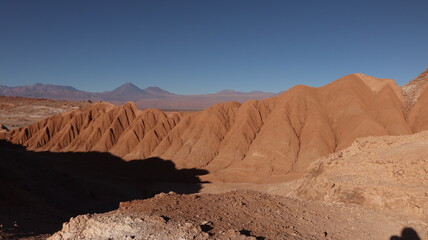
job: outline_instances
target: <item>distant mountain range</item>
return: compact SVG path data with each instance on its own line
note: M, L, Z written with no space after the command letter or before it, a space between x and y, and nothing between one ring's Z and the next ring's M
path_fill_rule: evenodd
M29 85L12 87L0 85L0 95L40 98L75 101L87 100L96 101L106 101L118 104L122 104L131 101L136 103L139 108L157 108L166 110L169 109L173 110L178 109L203 109L217 103L231 101L243 102L252 99L261 99L279 95L276 93L256 91L250 92L240 92L232 90L224 90L212 94L190 95L181 95L172 93L157 87L150 87L142 89L133 84L128 82L111 91L103 92L88 92L82 91L70 86L65 86L45 84L38 83L33 85Z

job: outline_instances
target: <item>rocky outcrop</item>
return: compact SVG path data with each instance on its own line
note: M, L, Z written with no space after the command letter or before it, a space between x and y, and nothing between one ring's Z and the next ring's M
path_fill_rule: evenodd
M73 218L69 222L64 224L62 230L53 235L49 240L84 239L116 239L120 240L129 239L216 239L225 240L246 239L250 240L271 239L288 239L292 240L311 239L387 239L409 225L423 237L428 231L426 223L417 222L402 214L392 214L355 205L324 204L319 202L305 201L250 191L233 191L219 194L200 194L182 195L171 193L157 195L153 198L121 203L118 210L102 214L83 215Z
M383 209L399 211L408 214L427 218L428 214L428 131L406 136L369 137L356 140L350 147L314 162L308 170L308 174L303 178L302 183L297 192L298 196L312 200L319 200L327 202L353 203Z
M188 222L183 224L166 219L160 216L152 216L136 217L131 215L123 214L119 212L114 213L85 215L81 215L71 219L69 222L64 224L62 230L47 239L52 240L85 239L105 239L128 240L165 239L169 239L173 240L178 239L193 239L200 240L217 239L230 240L234 239L241 240L256 240L256 237L247 236L242 234L237 231L230 230L215 238L210 237L202 225L196 225Z
M427 69L414 79L406 84L402 87L404 105L407 112L411 112L410 111L416 103L424 90L425 90L425 86L428 80L428 69Z

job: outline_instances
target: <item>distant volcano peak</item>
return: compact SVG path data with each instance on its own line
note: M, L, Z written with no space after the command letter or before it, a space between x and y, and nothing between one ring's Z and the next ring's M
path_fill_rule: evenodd
M131 82L127 82L118 87L119 88L133 88L138 89L142 90L141 89Z
M135 93L139 93L143 91L143 90L138 87L132 83L130 82L126 82L128 83L125 83L114 90L113 89L112 93L122 94Z
M155 86L151 86L146 88L145 87L144 91L151 94L156 95L176 95L172 93L162 89L159 87Z

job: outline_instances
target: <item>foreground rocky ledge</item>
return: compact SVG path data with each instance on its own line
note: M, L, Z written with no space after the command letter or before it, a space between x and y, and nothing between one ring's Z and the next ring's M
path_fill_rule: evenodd
M388 239L394 235L399 235L403 228L411 228L421 236L426 236L428 232L428 225L421 220L394 213L364 208L356 205L332 204L326 204L318 202L310 202L284 197L249 191L234 191L220 194L194 194L190 195L168 194L160 194L153 198L122 203L118 210L102 214L84 215L73 218L69 222L64 224L63 229L48 239L54 240L73 239L219 239Z

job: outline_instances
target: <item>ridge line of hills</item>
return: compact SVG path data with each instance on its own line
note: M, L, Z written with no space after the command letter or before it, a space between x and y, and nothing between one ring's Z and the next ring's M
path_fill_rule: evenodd
M166 113L155 109L139 110L133 102L119 107L105 102L92 104L83 109L66 112L51 117L27 127L12 130L8 133L0 135L0 139L25 146L30 150L61 152L108 152L125 160L142 159L154 157L170 160L179 168L197 168L209 171L203 180L226 182L276 182L301 176L310 164L317 159L350 146L352 142L358 138L370 136L405 135L428 130L428 90L426 90L427 70L418 79L418 87L406 92L391 79L380 79L360 74L351 74L322 87L316 88L298 85L278 96L260 100L251 100L244 103L233 102L219 103L199 112L187 113L176 112ZM405 98L418 96L409 106Z
M65 86L37 83L33 85L29 85L12 87L4 86L0 85L0 95L39 98L45 98L59 100L79 101L83 100L100 101L107 101L116 104L123 104L130 101L135 102L139 108L178 109L202 109L221 102L234 101L243 102L252 99L261 99L278 95L275 93L258 91L246 92L240 92L229 89L210 94L181 95L169 92L158 87L149 87L142 89L132 83L128 82L111 91L99 92L88 92L82 91L70 86Z

